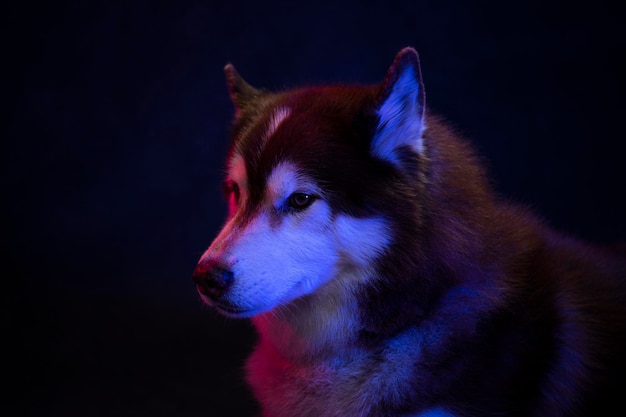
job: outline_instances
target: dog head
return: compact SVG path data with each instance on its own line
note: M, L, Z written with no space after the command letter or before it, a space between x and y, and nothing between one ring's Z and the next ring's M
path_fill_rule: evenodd
M230 317L250 317L311 295L323 288L337 287L342 294L375 275L378 260L397 239L397 230L404 228L415 230L410 223L414 217L415 167L423 149L422 136L424 129L424 96L417 53L407 47L398 54L382 84L375 86L332 86L305 88L282 92L270 92L254 88L244 81L230 64L225 68L230 94L236 109L231 148L227 161L224 189L229 208L228 218L222 230L202 256L192 275L203 301Z

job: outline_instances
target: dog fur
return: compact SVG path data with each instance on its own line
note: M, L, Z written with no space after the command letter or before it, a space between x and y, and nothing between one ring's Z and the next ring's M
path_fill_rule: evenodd
M411 47L399 51L382 84L371 86L322 86L275 92L256 89L244 81L231 64L225 67L230 94L236 108L225 188L230 210L226 225L200 259L193 276L202 300L229 317L250 317L258 330L259 341L247 364L247 379L266 417L412 416L431 417L510 416L589 416L626 414L625 402L620 397L626 377L626 262L623 258L556 232L526 209L495 196L484 170L470 145L427 109L417 53Z

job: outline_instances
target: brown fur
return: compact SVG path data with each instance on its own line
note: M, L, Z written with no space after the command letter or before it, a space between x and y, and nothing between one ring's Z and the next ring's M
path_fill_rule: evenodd
M618 250L605 251L559 233L527 209L499 198L493 191L482 163L468 143L436 116L426 113L417 53L408 48L400 52L380 87L314 87L279 93L256 90L242 80L231 65L226 68L231 95L237 108L231 152L245 158L251 195L239 215L251 219L263 204L265 180L282 159L295 164L324 190L323 198L334 216L344 215L357 220L379 216L389 221L391 244L364 269L349 264L339 278L314 292L254 318L260 334L259 344L248 363L248 378L263 407L265 416L426 416L427 410L437 410L447 416L561 416L575 417L626 414L626 403L620 396L626 377L626 259ZM392 152L376 141L386 127L402 131L403 120L425 125L422 150L417 153L403 137ZM223 261L213 252L204 256L193 276L202 294L224 274ZM261 143L269 115L275 107L289 108L292 113L267 143ZM385 121L380 109L390 99L417 112ZM396 95L393 89L408 70L415 91ZM340 332L324 319L336 313L342 319ZM212 295L216 302L228 297L227 288Z

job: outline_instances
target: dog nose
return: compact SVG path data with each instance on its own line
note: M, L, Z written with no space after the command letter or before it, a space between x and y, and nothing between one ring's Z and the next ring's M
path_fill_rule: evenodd
M234 277L233 272L216 263L208 263L200 262L196 267L192 275L192 279L197 285L199 292L214 299L219 298L228 288L232 284Z

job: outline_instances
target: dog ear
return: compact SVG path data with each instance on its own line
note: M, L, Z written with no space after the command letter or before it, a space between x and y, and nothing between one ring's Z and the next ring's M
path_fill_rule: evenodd
M228 88L231 99L235 106L238 113L246 107L250 103L264 94L264 91L255 88L248 84L239 74L233 65L229 62L224 68Z
M413 48L407 47L400 51L388 71L386 77L380 87L377 99L376 112L378 119L377 127L371 145L372 154L395 164L399 163L399 156L395 150L408 147L419 154L423 148L423 141L422 134L424 130L425 97L418 54Z

